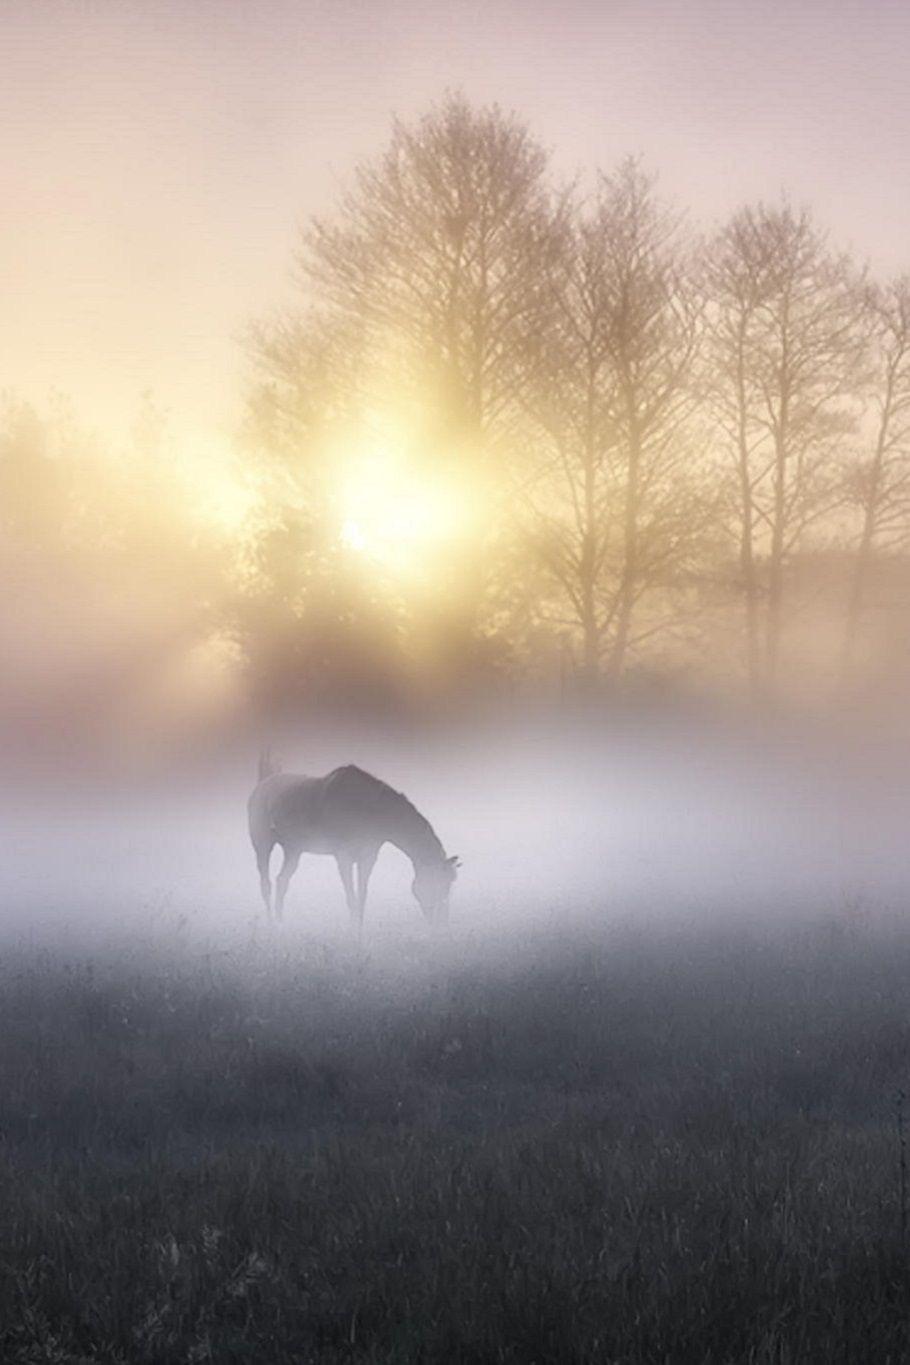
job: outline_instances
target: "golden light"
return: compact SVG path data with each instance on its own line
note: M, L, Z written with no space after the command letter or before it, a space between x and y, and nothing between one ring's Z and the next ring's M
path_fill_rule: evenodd
M348 548L359 552L366 551L366 539L358 521L348 517L343 523L341 533L342 543Z
M185 490L198 516L212 525L224 531L236 531L245 523L256 501L256 495L240 473L236 462L227 448L219 447L216 443L199 440L188 440L180 446L178 467Z
M470 515L464 491L437 469L420 468L393 449L384 449L345 459L337 497L340 538L345 548L396 575L424 574L433 567L434 558L468 529Z

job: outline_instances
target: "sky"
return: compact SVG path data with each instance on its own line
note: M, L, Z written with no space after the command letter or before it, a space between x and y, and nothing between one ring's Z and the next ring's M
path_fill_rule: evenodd
M42 405L53 391L69 394L83 422L113 436L128 432L145 390L168 412L175 436L203 447L229 441L240 414L246 363L239 337L248 319L292 301L291 256L299 226L310 214L329 210L355 163L383 149L393 116L419 116L448 86L523 115L566 176L610 167L628 153L641 154L697 228L709 228L744 201L788 195L812 207L833 238L885 274L910 269L910 5L901 0L364 0L0 0L0 386Z

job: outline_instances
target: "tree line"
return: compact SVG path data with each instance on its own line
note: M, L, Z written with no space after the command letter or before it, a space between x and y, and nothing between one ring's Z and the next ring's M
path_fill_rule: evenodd
M105 451L62 404L44 420L12 397L0 404L0 642L8 665L0 689L0 711L11 716L34 706L37 679L55 715L109 716L115 697L137 688L166 697L194 687L203 710L214 692L213 657L223 698L273 715L325 701L375 705L538 679L548 688L593 693L645 674L719 676L761 701L781 695L823 612L827 613L817 675L833 693L867 677L873 653L886 670L902 635L910 560L910 279L881 282L830 243L810 212L787 203L747 205L711 232L696 232L634 158L580 186L563 184L523 120L452 94L415 122L396 122L383 154L359 167L333 210L302 227L296 253L296 292L284 310L250 325L246 339L251 368L237 453L255 497L243 524L201 522L159 409L147 402L127 454ZM353 482L356 506L378 502L379 551L345 504Z
M319 546L319 508L338 431L366 432L390 404L408 405L425 459L451 465L484 507L469 536L452 551L447 629L462 658L500 659L519 671L537 640L557 640L573 680L593 689L651 657L691 658L711 648L711 622L721 602L734 611L739 668L753 697L773 697L782 675L793 569L811 553L836 546L843 607L835 671L846 679L853 668L877 561L902 549L910 527L910 281L876 282L846 255L833 250L810 213L785 203L748 205L710 235L696 235L661 196L641 162L630 159L585 189L559 186L544 151L521 120L453 95L414 123L396 123L385 154L359 169L334 211L303 228L297 254L299 300L285 315L256 325L249 338L256 371L247 431L250 446L291 480L298 512L291 518L310 551L298 556L300 617L310 588L332 575ZM396 630L407 629L408 601L396 602ZM268 534L289 517L290 502L283 501Z

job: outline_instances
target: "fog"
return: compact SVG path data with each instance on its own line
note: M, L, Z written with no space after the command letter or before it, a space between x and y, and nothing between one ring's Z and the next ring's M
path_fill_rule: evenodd
M406 793L432 823L448 851L464 860L453 895L449 942L510 945L532 928L584 925L596 932L666 925L762 926L900 914L910 884L904 744L826 730L738 723L707 716L638 712L570 723L501 715L432 734L324 724L282 738L278 747L286 770L319 774L354 761ZM204 769L147 779L10 783L2 805L5 850L0 867L4 939L50 946L145 942L150 934L236 948L268 933L287 943L347 942L348 915L333 858L305 855L290 888L283 925L271 929L264 918L246 825L246 799L255 781L256 751L246 742ZM372 878L363 938L367 951L432 939L410 894L411 867L406 858L387 844Z

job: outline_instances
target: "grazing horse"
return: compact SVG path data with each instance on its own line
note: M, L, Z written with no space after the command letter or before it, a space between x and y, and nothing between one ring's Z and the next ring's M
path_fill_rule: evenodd
M303 852L332 855L336 859L353 925L361 929L369 879L382 845L388 841L408 855L414 867L412 891L428 921L436 925L447 922L449 896L460 860L447 856L432 827L404 795L354 765L343 766L320 778L281 772L266 753L260 758L259 781L248 801L249 827L257 862L263 899L268 913L272 913L272 891L269 870L270 856L276 843L282 846L284 858L275 883L274 913L280 920L288 885Z

